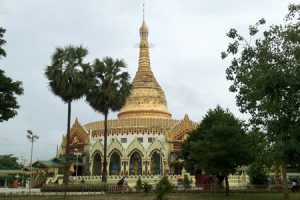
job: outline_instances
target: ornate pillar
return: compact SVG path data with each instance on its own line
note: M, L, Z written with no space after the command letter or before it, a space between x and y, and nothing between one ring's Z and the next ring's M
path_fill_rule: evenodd
M110 175L109 170L110 172L110 166L109 162L110 164L110 159L106 158L106 163L107 161L106 165L107 175ZM103 170L103 164L102 166L102 172ZM104 165L104 160L103 163Z
M124 164L123 160L120 160L120 175L123 175L123 168Z
M127 170L129 176L130 174L130 158L127 163L127 167L128 169Z
M142 175L146 175L147 173L146 169L147 167L146 168L147 162L148 161L142 161Z
M148 159L146 162L145 160L145 173L143 174L148 175L148 161L149 163Z
M128 164L128 160L125 160L124 163L124 175L129 175L129 169Z
M93 159L90 163L89 161L89 169L90 175L94 175L93 172Z

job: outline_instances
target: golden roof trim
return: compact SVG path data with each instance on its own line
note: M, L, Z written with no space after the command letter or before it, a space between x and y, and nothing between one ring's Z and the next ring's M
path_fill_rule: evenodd
M76 118L75 122L70 130L70 144L87 144L89 141L89 135L88 133L83 126L79 123L78 118ZM75 141L76 137L78 141Z
M188 137L188 133L197 127L198 124L190 120L187 114L184 117L184 119L180 121L176 124L170 130L166 132L165 137L166 141L169 142L182 142Z

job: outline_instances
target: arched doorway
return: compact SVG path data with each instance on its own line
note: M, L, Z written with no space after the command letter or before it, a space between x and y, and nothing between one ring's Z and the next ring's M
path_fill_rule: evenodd
M142 159L139 153L137 152L135 152L131 155L130 160L130 169L129 171L130 175L141 175L142 173Z
M150 166L151 174L156 175L157 175L161 174L162 164L162 160L160 154L158 152L154 152L151 157L151 162Z
M120 161L120 157L119 153L115 152L111 155L110 159L109 174L112 175L120 175L120 168L121 170Z
M101 175L102 166L101 165L101 157L99 153L96 153L93 158L93 166L92 170L93 168L92 174L95 175Z

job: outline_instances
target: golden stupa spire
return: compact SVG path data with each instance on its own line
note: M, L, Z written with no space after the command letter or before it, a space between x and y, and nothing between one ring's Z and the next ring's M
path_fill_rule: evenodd
M132 83L133 87L130 95L127 99L125 106L123 107L118 115L119 118L138 118L143 117L166 118L172 117L168 110L167 106L167 102L163 91L155 78L150 66L149 48L148 37L148 29L145 22L144 13L144 4L143 6L143 21L141 26L139 30L140 35L139 56L139 60L138 69Z
M145 4L143 2L143 20L144 22L144 18L145 8Z
M145 22L144 15L144 3L143 5L143 21L141 26L139 30L140 36L140 40L139 49L140 47L139 56L139 65L138 70L132 84L138 87L140 86L144 86L145 82L149 87L151 85L155 87L160 87L155 78L150 66L149 48L148 37L148 28Z

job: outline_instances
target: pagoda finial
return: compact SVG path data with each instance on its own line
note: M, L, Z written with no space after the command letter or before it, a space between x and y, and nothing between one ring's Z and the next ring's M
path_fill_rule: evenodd
M142 24L139 30L140 35L139 54L139 58L138 69L134 78L132 82L132 90L131 95L127 98L125 106L123 107L118 115L119 118L143 117L164 118L168 118L172 117L168 110L167 106L167 102L163 91L155 78L150 66L149 46L148 39L148 34L149 32L145 22L145 8L144 10L145 5L143 3L143 19Z
M141 39L142 37L145 38L148 36L148 29L145 22L145 5L143 2L143 17L142 26L140 28L140 33Z
M148 29L145 22L144 15L144 8L145 4L143 4L143 19L142 24L139 31L140 33L140 54L139 63L139 67L146 68L150 70L150 65L149 52L148 35Z
M145 8L145 3L143 3L143 20L144 22L144 18Z

